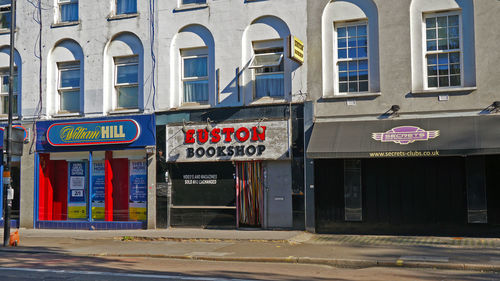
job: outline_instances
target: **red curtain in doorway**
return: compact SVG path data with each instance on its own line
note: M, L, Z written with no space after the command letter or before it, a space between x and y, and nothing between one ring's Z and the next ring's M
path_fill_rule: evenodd
M129 217L129 172L128 159L124 158L113 158L111 151L106 151L105 154L105 221L128 221Z
M39 173L39 220L67 220L68 174L68 165L66 160L50 160L50 154L40 154Z
M264 183L262 163L263 162L254 161L250 162L236 162L236 179L237 199L238 221L240 226L247 226L256 227L261 226L263 214L263 181Z

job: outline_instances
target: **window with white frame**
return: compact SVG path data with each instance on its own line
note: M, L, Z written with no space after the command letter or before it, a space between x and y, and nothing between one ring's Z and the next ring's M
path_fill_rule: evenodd
M60 18L60 22L71 22L78 21L79 15L78 0L58 0Z
M58 79L59 113L65 113L80 112L80 61L73 61L71 62L62 62L58 63Z
M133 56L129 57L114 57L115 67L115 79L116 101L116 109L134 109L138 108L139 80L139 67L138 56Z
M116 15L129 14L133 14L137 13L137 0L116 0Z
M1 78L0 94L1 110L0 114L4 115L8 114L9 101L8 97L9 93L9 68L0 68L0 80ZM15 68L13 80L13 114L17 116L18 98L18 81L17 68Z
M357 22L359 23L340 24L336 25L337 47L337 69L338 93L350 93L369 92L369 72L368 43L368 26L366 22Z
M462 69L461 56L462 52L461 43L461 32L460 15L455 13L444 13L442 14L434 14L425 16L425 40L426 44L425 59L427 65L426 69L427 84L427 88L456 87L462 86Z
M208 56L205 51L195 50L191 50L187 51L181 51L182 57L182 76L183 98L183 103L208 103L209 82L208 79Z
M182 5L197 4L206 4L206 0L181 0Z
M283 47L274 47L276 48L258 49L254 50L254 55L248 68L253 69L254 91L255 98L270 97L284 97L284 60Z
M11 25L11 0L0 0L0 29L9 29Z

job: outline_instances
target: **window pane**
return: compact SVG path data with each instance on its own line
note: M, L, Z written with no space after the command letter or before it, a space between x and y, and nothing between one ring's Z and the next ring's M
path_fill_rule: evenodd
M367 46L367 37L358 37L358 46L365 47L363 46Z
M362 70L367 70L368 68L368 60L360 60L359 63L359 69Z
M358 73L356 71L353 71L349 72L349 78L348 76L349 81L356 81L358 80L357 75Z
M346 37L346 28L344 27L340 28L337 28L337 35L339 38L342 37Z
M61 22L66 22L77 21L78 19L78 3L73 3L71 4L65 4L60 6L61 10L60 9L61 17Z
M257 54L254 58L251 63L251 67L270 66L275 66L279 65L282 61L282 57L283 57L282 53L269 53L265 54ZM191 68L197 73L202 74L203 70L204 72L203 76L207 76L206 71L207 73L207 57L202 57L198 58L186 59L184 61L185 66L185 70ZM193 65L186 68L186 62ZM187 73L185 72L185 75L189 74L189 72ZM193 61L187 61L191 59ZM201 77L200 75L195 77ZM189 76L184 76L187 77Z
M445 16L443 17L438 17L437 19L438 27L447 27L447 17Z
M460 74L460 64L451 64L450 67L450 73L453 74Z
M347 85L349 84L345 83L339 83L339 92L344 93L348 91L348 87Z
M361 47L363 48L358 48L358 57L363 58L367 57L367 48L365 47Z
M348 46L351 47L356 47L357 45L357 41L356 37L349 37L348 42Z
M345 82L346 80L347 82L347 72L339 72L339 81Z
M339 71L347 71L347 62L339 62Z
M192 77L204 77L208 76L207 71L207 57L201 57L197 58L194 58L184 59L184 76L185 78ZM269 63L268 59L266 62L266 57L262 58L261 56L256 56L255 59L256 65L267 65L267 63Z
M360 71L359 74L359 80L368 80L368 71Z
M457 15L453 16L449 16L448 19L448 25L451 26L459 26L459 16Z
M353 61L349 62L349 71L356 71L357 69L357 61Z
M208 80L201 80L197 81L185 81L184 84L184 102L197 102L199 103L208 102Z
M357 26L350 26L347 28L348 32L348 36L350 37L357 36L356 27Z
M116 14L127 14L136 13L137 11L137 0L116 0L116 6L117 4L116 10Z
M428 65L432 65L437 64L437 56L435 55L428 55L427 57L427 61Z
M450 86L460 86L461 84L461 82L460 75L453 75L451 76L450 77Z
M453 52L449 54L450 63L459 63L460 61L460 53L458 52Z
M187 4L201 4L206 3L206 0L183 0L182 3L186 5Z
M2 96L2 113L0 114L8 114L8 96ZM13 114L16 115L17 115L17 99L18 99L17 95L14 95L13 98Z
M441 64L448 64L448 54L439 54L438 59L438 63Z
M349 92L358 92L358 83L356 82L352 82L354 83L349 83Z
M138 65L136 64L132 64L128 65L119 65L117 68L117 83L119 84L138 83Z
M60 73L60 77L61 81L60 82L60 86L61 88L65 88L69 87L76 88L80 86L80 70L78 69L73 69L69 70L61 70Z
M136 86L134 87L117 87L118 97L118 107L121 108L137 108L138 106L138 87Z
M8 75L3 75L1 78L1 92L4 93L8 93L9 91L9 75L7 74Z
M360 82L359 85L359 90L360 92L364 92L368 91L368 82Z
M0 28L10 28L11 24L11 12L9 11L3 11L1 12L0 13Z
M438 38L442 39L446 39L448 34L447 33L447 28L439 28L438 31Z
M269 74L267 75L260 75L256 76L255 87L256 85L256 98L267 96L284 96L284 74Z
M435 40L430 40L428 41L427 42L427 51L432 51L437 50L437 41Z
M80 101L80 91L78 90L76 91L65 91L60 93L60 109L61 111L74 112L78 112L80 109L80 105L79 107Z
M367 26L365 25L360 25L362 26L358 26L357 29L357 36L366 36L367 34Z
M444 76L446 77L439 77L439 87L448 87L449 85L448 76Z
M431 76L436 76L437 74L437 66L429 66L427 72L428 75Z
M428 29L426 33L427 39L436 39L436 30L434 29Z
M460 47L460 45L459 38L454 38L449 40L449 49L459 49Z
M338 58L341 59L347 58L347 49L338 49Z
M340 38L342 39L338 39L338 43L337 47L339 48L343 48L347 47L347 42L345 38Z
M448 65L439 65L438 70L439 75L441 76L445 75L448 75Z
M428 87L437 87L438 85L437 81L437 77L429 77L428 80Z
M445 39L443 40L438 40L438 49L441 50L447 50L448 48L447 40Z
M432 28L436 27L436 18L427 18L426 21L426 27L428 28Z
M356 48L349 48L348 51L348 58L355 58L357 57L356 52Z
M448 33L449 37L453 38L455 37L459 37L459 28L457 27L451 27L448 29Z

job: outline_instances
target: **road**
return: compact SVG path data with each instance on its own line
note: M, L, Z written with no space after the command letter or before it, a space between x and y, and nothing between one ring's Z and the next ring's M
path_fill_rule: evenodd
M142 257L99 257L79 256L57 253L22 253L0 252L0 280L48 280L52 281L61 280L153 280L208 281L220 280L225 281L256 280L283 280L296 281L309 280L313 281L334 280L449 280L500 280L500 275L493 273L458 271L409 269L405 268L371 268L355 269L335 268L326 266L295 264L224 262L219 262Z

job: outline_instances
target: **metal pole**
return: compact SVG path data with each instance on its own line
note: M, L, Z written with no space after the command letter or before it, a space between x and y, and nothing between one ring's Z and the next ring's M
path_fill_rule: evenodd
M11 174L12 142L12 126L13 104L14 69L14 45L16 22L16 0L11 0L11 15L10 38L10 58L9 81L8 110L8 118L7 141L6 145L7 157L7 164L4 171L4 199L4 239L3 246L5 247L9 245L10 235L10 217L13 195L14 193L11 184Z

